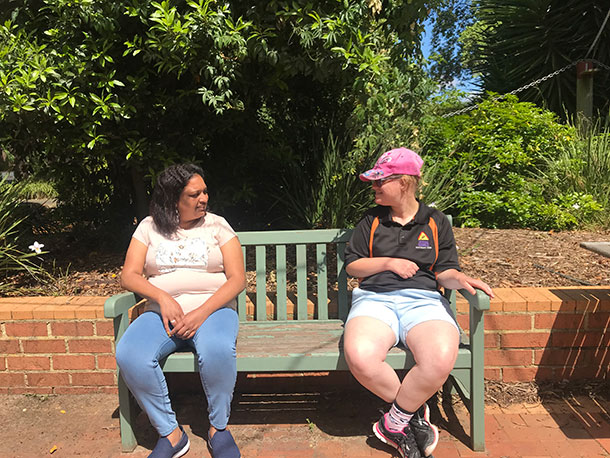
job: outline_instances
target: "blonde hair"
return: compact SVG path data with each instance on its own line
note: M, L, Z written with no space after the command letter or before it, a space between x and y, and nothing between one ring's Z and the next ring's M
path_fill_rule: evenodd
M414 195L416 195L419 188L420 182L420 177L411 175L403 175L400 179L401 184L405 193L410 187L412 190Z

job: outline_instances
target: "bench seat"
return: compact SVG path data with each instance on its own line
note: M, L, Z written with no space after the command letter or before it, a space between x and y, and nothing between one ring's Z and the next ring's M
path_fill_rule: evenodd
M343 322L339 320L331 320L322 323L309 320L262 323L241 323L237 343L237 372L295 372L349 370L342 349ZM196 360L192 351L174 353L160 363L164 372L198 372ZM403 369L414 365L412 354L399 347L394 347L385 359L394 369ZM470 352L467 347L461 347L454 369L470 369Z

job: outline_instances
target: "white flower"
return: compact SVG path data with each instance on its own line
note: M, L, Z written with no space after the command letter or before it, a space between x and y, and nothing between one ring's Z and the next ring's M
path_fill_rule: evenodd
M572 205L572 208L576 209L577 211L580 207L581 206L577 203L576 203Z
M35 240L34 244L29 246L30 251L34 251L38 254L42 253L41 252L41 250L44 246L44 244L41 244L36 241Z
M435 202L433 202L427 205L432 208L436 208L436 206Z
M495 163L497 164L494 164L493 168L494 168L499 170L501 167L500 163Z

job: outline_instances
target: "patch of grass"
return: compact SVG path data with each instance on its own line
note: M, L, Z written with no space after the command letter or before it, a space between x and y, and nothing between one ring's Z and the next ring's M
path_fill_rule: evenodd
M316 427L315 423L313 422L308 418L304 419L306 420L308 427L309 431L313 433L315 431Z
M55 397L58 395L48 394L41 394L27 393L23 395L27 398L34 399L41 402L44 402L48 400L53 397Z

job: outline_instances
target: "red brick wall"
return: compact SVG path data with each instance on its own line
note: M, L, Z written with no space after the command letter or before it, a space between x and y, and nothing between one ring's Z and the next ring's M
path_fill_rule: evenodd
M606 332L610 324L610 287L563 288L500 288L495 290L496 298L491 301L491 310L485 314L485 375L488 380L517 381L607 378L610 361L610 333ZM0 393L35 393L40 394L63 393L116 392L116 381L112 322L103 317L104 297L32 297L28 298L0 298ZM467 303L461 299L458 303L458 319L463 329L468 329Z
M494 290L496 297L490 302L490 311L485 313L485 378L492 380L500 380L508 382L598 378L607 379L610 362L610 333L606 332L610 324L610 287L562 287L558 288L499 288ZM463 329L468 329L467 302L458 301L458 319Z
M33 297L29 298L0 298L0 393L33 393L38 394L69 393L116 392L116 380L112 321L103 318L103 305L105 297Z

